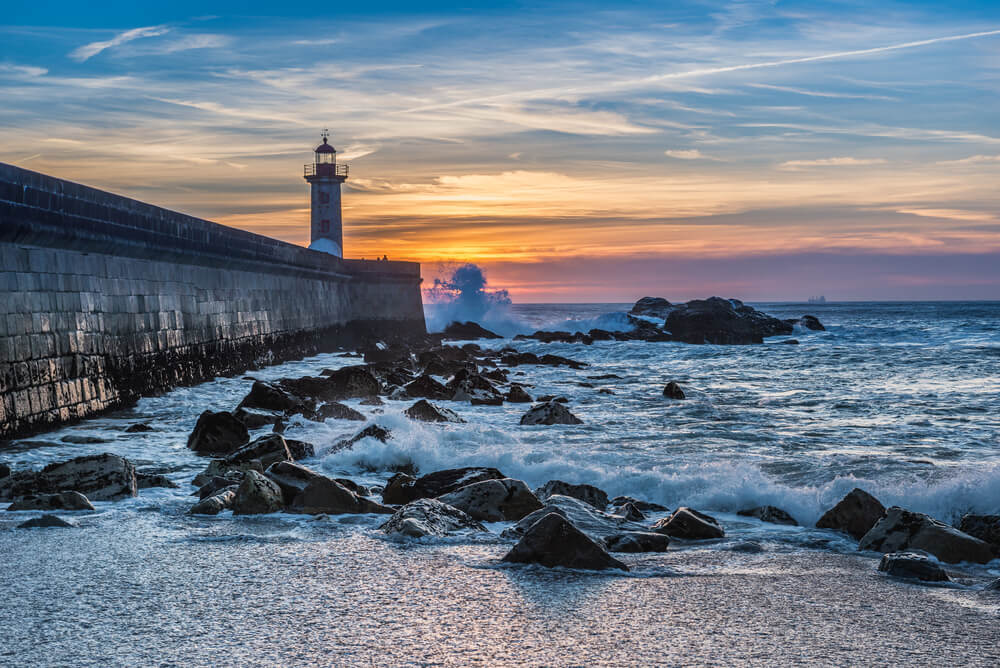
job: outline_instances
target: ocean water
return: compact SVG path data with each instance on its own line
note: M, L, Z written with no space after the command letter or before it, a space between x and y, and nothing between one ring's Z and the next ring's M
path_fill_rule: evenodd
M164 472L182 487L177 490L143 490L135 500L98 504L97 514L65 513L80 529L16 531L13 526L36 513L0 513L0 553L6 580L0 589L0 664L44 665L367 664L385 665L739 663L998 664L1000 595L981 588L1000 573L1000 562L951 568L956 584L933 588L893 580L875 572L878 555L857 552L855 540L812 527L819 515L855 486L881 499L953 523L965 512L1000 513L1000 303L754 304L775 317L819 316L827 332L796 331L797 347L777 336L757 346L695 346L674 343L598 342L591 346L514 341L518 350L564 355L588 363L586 370L521 366L510 375L533 395L565 395L584 425L523 428L517 423L527 406L476 407L450 403L468 424L431 425L411 422L400 414L411 402L390 401L378 409L347 402L395 433L388 444L365 440L351 450L331 454L332 443L359 430L361 422L293 420L286 435L316 444L312 468L373 484L387 480L393 467L410 463L423 472L468 465L495 466L535 487L554 477L675 507L687 504L721 519L728 537L715 543L679 545L660 555L625 555L631 574L609 575L499 565L511 543L494 535L394 542L376 532L380 517L346 516L318 519L283 514L249 518L187 516L191 478L207 464L184 447L199 412L233 409L255 379L300 376L357 361L327 354L142 399L134 408L10 444L0 454L14 468L35 467L82 454L110 451L131 458L141 470ZM514 305L489 320L506 334L537 329L622 329L628 304ZM785 508L804 526L787 528L738 517L735 511L763 503ZM671 402L660 394L667 380L679 381L689 398ZM154 432L125 435L124 428L139 420L151 423ZM100 443L67 443L66 436L88 436ZM758 554L740 551L749 540L764 548ZM478 342L499 348L512 342Z

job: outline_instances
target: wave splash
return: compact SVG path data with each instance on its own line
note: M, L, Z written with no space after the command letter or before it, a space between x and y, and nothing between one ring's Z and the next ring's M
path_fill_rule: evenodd
M479 265L468 263L453 269L448 276L435 278L432 287L425 290L425 313L428 331L439 332L453 322L473 321L504 336L510 336L527 331L527 325L512 314L510 309L512 301L507 290L489 287L485 272Z

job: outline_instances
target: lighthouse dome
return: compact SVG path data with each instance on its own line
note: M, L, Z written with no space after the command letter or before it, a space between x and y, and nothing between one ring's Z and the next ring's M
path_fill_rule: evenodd
M322 144L315 149L315 153L329 153L331 154L336 153L335 148L331 145L328 144L326 136L325 138L324 136Z

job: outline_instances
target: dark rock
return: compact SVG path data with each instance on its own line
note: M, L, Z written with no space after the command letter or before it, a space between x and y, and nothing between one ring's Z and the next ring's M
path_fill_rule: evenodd
M344 404L337 402L333 402L321 405L314 413L319 420L324 421L327 419L338 419L358 421L365 421L367 418L360 412Z
M468 467L434 472L418 478L403 474L398 474L390 478L383 492L383 503L399 505L423 498L435 498L457 490L464 486L487 480L498 480L506 478L500 471L494 468Z
M482 377L494 382L501 383L507 382L509 374L509 370L504 369L495 368L482 372Z
M471 322L451 322L444 330L444 339L449 340L501 339L503 337L482 327L476 323Z
M615 338L613 332L601 329L596 328L589 330L588 335L592 341L603 341L612 340Z
M246 426L229 412L220 412L204 411L200 416L194 429L188 438L187 447L200 454L213 455L227 455L235 451L248 442L249 438L249 433Z
M366 486L358 484L352 480L344 478L334 478L334 481L360 496L370 496L372 493L371 489Z
M178 485L162 474L136 472L137 489L164 488L178 488Z
M826 331L826 328L822 324L817 317L810 315L803 315L798 321L797 323L810 330L817 331Z
M665 512L669 509L662 505L650 502L638 500L632 497L626 496L619 496L610 500L610 505L615 506L623 506L630 503L643 513L651 512Z
M781 320L774 318L745 305L738 300L714 297L704 300L693 300L673 308L667 316L663 327L675 340L697 344L743 344L762 343L764 337L792 333L793 327Z
M587 364L567 358L549 354L538 356L532 353L520 353L516 352L510 353L506 353L502 355L500 360L502 364L509 366L530 365L567 366L576 369L586 368Z
M985 563L993 559L993 553L988 544L926 515L913 512L895 506L888 509L885 516L868 532L859 540L859 549L889 553L911 550L920 550L930 554L945 562L951 563L964 562Z
M378 395L380 390L379 383L368 367L361 365L342 367L328 375L328 390L322 401L341 401L345 399L370 397Z
M608 388L600 388L598 391L599 394L608 395L615 395L614 391Z
M470 530L478 532L486 532L485 527L462 511L435 499L423 498L408 503L396 511L393 516L379 528L387 534L418 538L428 536L443 537L457 531Z
M263 467L260 460L254 459L237 463L230 463L223 459L212 459L207 467L192 480L193 485L200 487L208 483L214 478L219 477L233 480L238 484L243 478L247 471L263 472Z
M40 517L29 520L17 526L18 529L41 528L71 528L76 526L54 515L47 514Z
M469 401L475 405L502 405L503 398L499 391L493 386L491 382L479 374L463 369L457 372L448 382L447 387L452 393L451 400L460 401Z
M373 396L365 399L360 402L360 405L367 406L383 406L385 402L381 398L377 396Z
M17 497L7 510L12 511L45 510L94 511L95 507L84 495L74 491L68 491L51 494L40 494Z
M404 388L407 396L414 398L425 398L433 400L446 400L451 399L453 393L444 385L425 373L413 381L405 385Z
M409 419L427 422L441 422L464 423L466 421L449 409L438 406L427 401L428 400L421 399L405 410L404 413Z
M6 478L11 475L11 470L9 466L0 462L0 479Z
M629 567L614 558L599 544L570 523L567 519L556 513L548 513L528 528L518 543L503 557L503 561L511 563L536 563L550 568L559 566L577 569L599 570L615 568L627 571Z
M626 519L633 522L641 522L646 520L646 516L632 503L627 503L613 509L614 514L622 515Z
M290 461L279 461L269 466L264 475L277 484L282 491L283 497L286 505L290 505L312 480L324 476L308 468Z
M350 448L360 441L365 438L374 438L385 443L391 438L391 431L376 424L370 424L350 438L339 441L332 447L332 452L335 452Z
M107 443L108 439L101 437L86 435L71 434L62 437L60 441L71 444L83 444L87 445L92 444L100 444Z
M215 493L202 499L189 510L189 514L202 515L216 515L224 510L233 508L235 503L238 486L234 485L216 491Z
M248 430L257 429L271 425L277 425L282 419L284 415L282 411L240 407L233 411L233 416L242 423L243 423Z
M754 554L763 552L764 548L760 543L753 541L740 541L735 543L734 543L727 548L729 551Z
M600 539L627 531L648 531L647 527L635 522L631 522L622 516L601 511L578 499L561 495L554 495L546 499L544 507L525 517L513 527L506 530L503 535L507 537L519 538L535 521L552 511L567 518L573 525L590 536Z
M602 380L621 379L622 377L616 374L611 373L597 375L587 376L588 379L595 380Z
M213 477L203 484L194 494L199 496L199 499L203 500L211 496L224 489L231 487L237 487L242 480L243 476L241 472L238 477L228 477L217 476Z
M293 439L285 439L286 446L293 459L297 461L315 456L315 449L313 445L307 442Z
M298 410L304 410L305 401L299 396L295 396L284 388L262 381L254 381L250 391L241 401L237 408L260 409L280 412Z
M351 491L339 483L323 476L317 476L309 481L305 487L295 498L290 507L290 511L309 514L366 514L370 513L387 514L393 514L394 510L383 505L362 497Z
M740 510L737 514L741 516L753 517L765 522L780 524L785 525L798 526L797 522L792 516L782 509L768 505Z
M224 461L228 464L239 464L255 460L260 461L262 467L265 468L278 461L292 461L293 459L285 439L279 434L271 433L258 438L226 457Z
M663 534L652 532L626 532L607 537L604 542L609 552L641 553L650 552L666 552L670 542L669 537Z
M461 510L474 519L487 522L518 521L527 515L542 508L542 504L522 480L511 479L481 481L465 486L457 490L439 497L438 500Z
M523 415L520 421L520 425L553 425L557 424L572 425L583 424L583 421L576 417L570 410L560 403L554 400L533 406L528 412Z
M996 555L1000 556L1000 515L984 515L966 514L961 519L959 529L965 533L984 541L990 545Z
M532 402L532 398L520 384L513 383L510 388L506 396L506 401L513 403L528 403Z
M925 554L901 552L884 554L877 569L895 577L934 582L947 582L951 580L945 571Z
M20 471L0 480L0 500L8 500L21 496L76 491L95 501L109 501L137 495L137 484L134 466L127 459L108 453L78 457L68 461L49 464L40 471Z
M674 511L670 516L659 521L652 527L653 531L677 538L697 540L721 538L725 535L721 526L717 520L707 515L686 507L681 507Z
M131 425L125 429L125 433L141 433L154 431L154 429L149 425L145 423L136 423Z
M234 515L257 514L263 514L279 512L283 509L284 505L282 492L278 485L257 471L247 471L242 481L236 491L232 506Z
M796 339L785 339L787 340L783 340L779 343L783 344L792 345L799 345L799 341Z
M668 382L663 391L663 396L675 400L681 400L685 399L685 394L679 384L674 381Z
M855 488L833 507L824 514L816 523L817 528L826 528L846 533L857 539L865 535L885 514L885 508L876 498L859 488Z
M535 490L535 495L544 502L554 495L566 496L580 500L592 506L598 510L603 511L608 505L608 496L603 490L588 484L573 484L558 480L551 480Z
M667 299L656 297L642 297L635 303L630 311L631 314L665 319L675 307Z

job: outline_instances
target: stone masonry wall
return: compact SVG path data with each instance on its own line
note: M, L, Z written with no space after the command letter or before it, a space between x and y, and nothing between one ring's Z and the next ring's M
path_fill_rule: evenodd
M351 337L424 334L418 264L343 260L0 163L0 439L32 432L131 403L139 396L333 348Z

